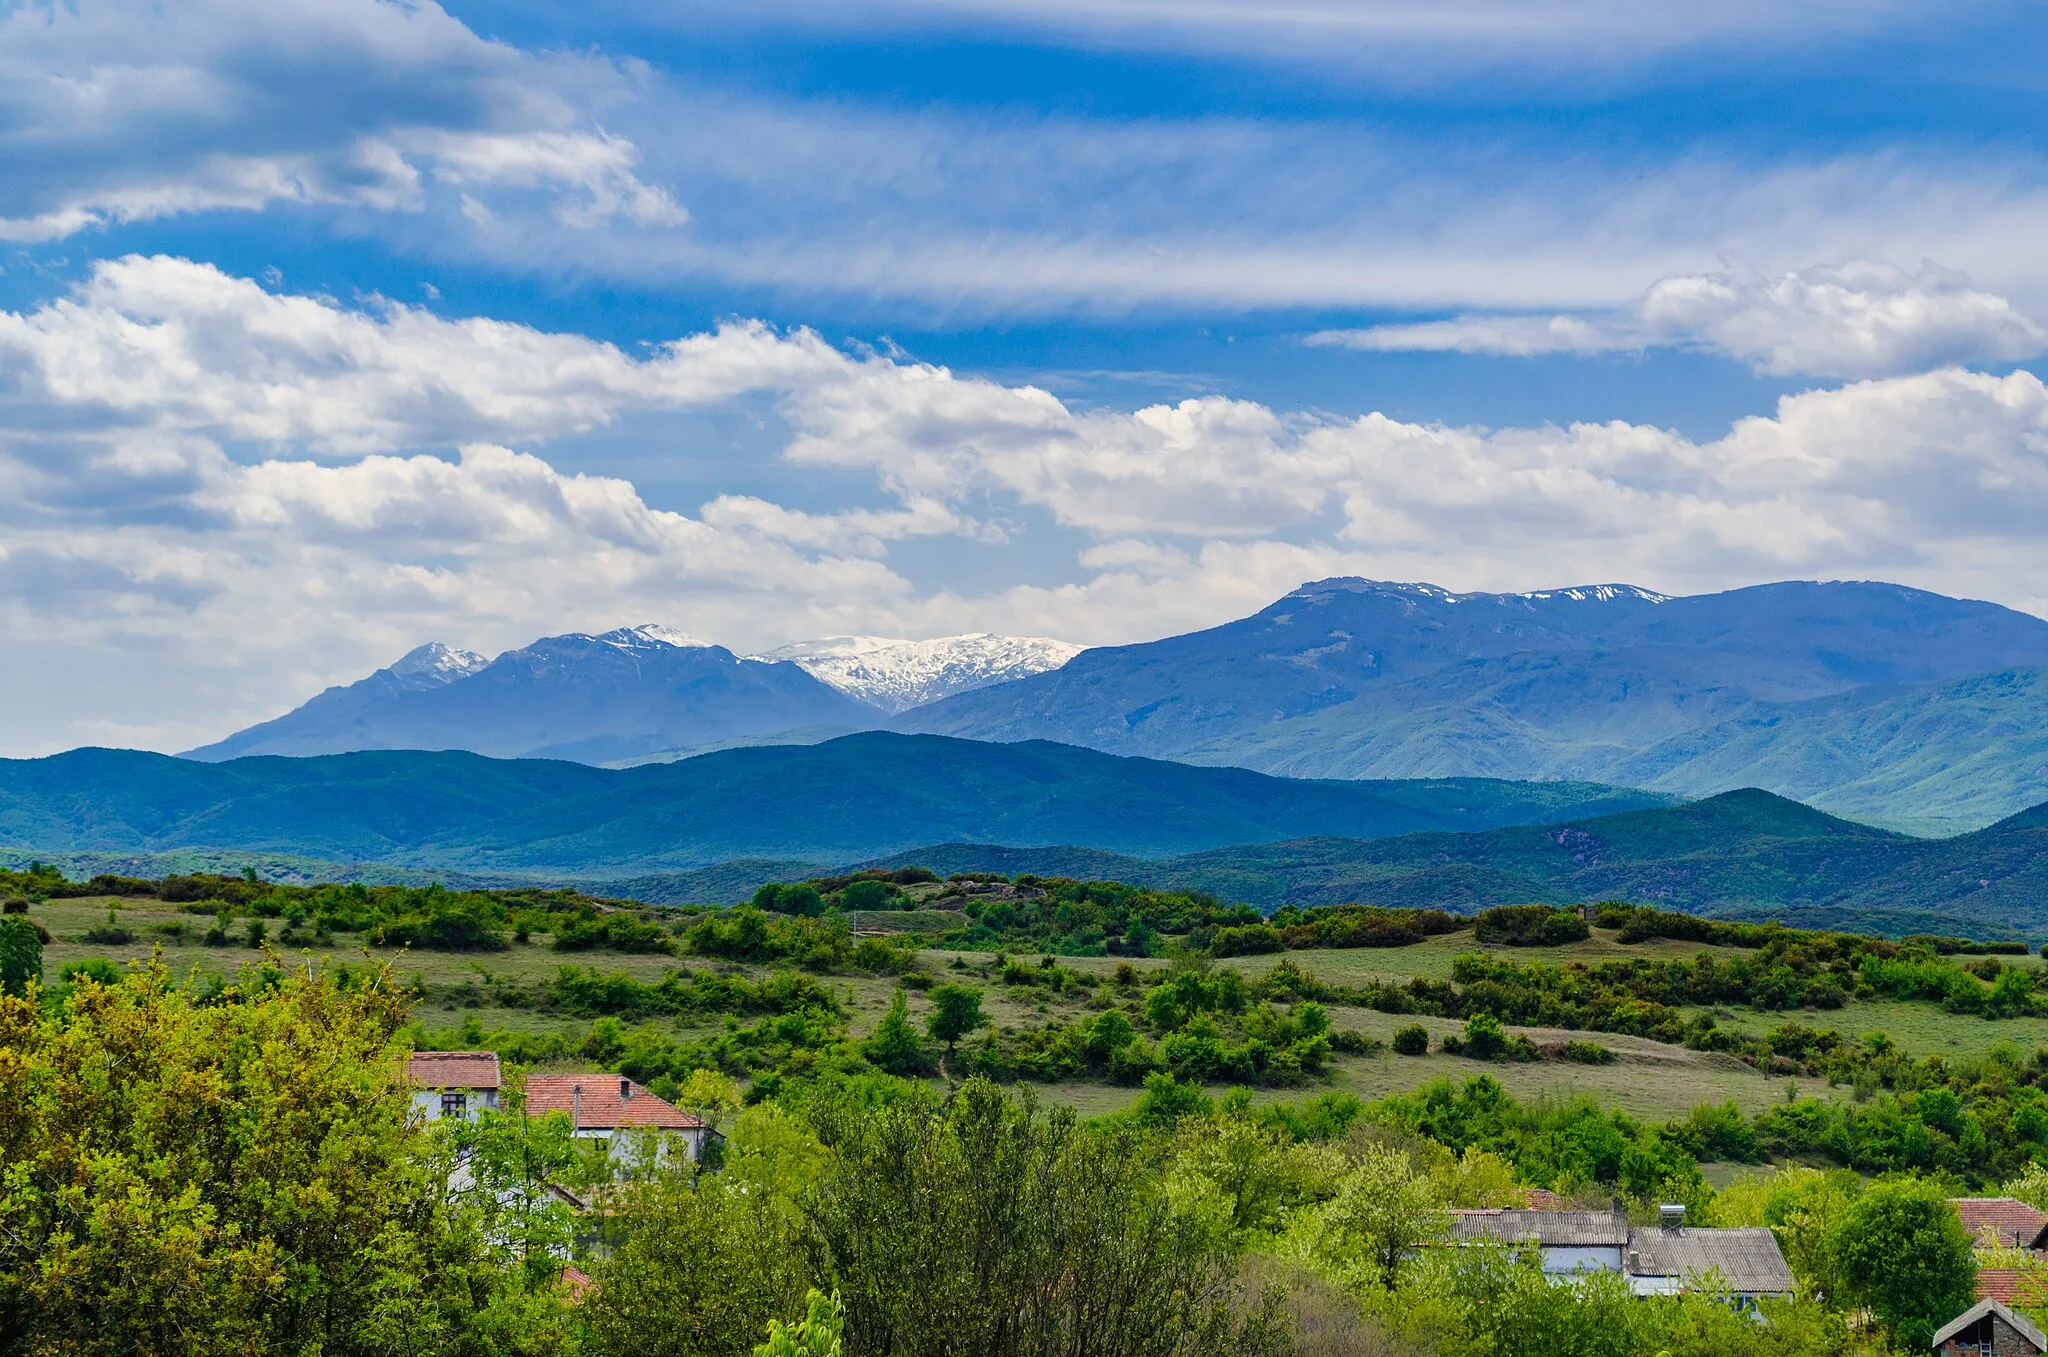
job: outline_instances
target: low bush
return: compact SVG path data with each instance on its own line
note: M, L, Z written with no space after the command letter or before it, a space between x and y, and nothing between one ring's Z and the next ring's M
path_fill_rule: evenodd
M1420 1024L1408 1024L1397 1030L1392 1037L1392 1048L1396 1053L1411 1056L1419 1056L1427 1054L1429 1047L1429 1035L1427 1029Z
M1475 939L1482 943L1511 946L1557 946L1588 939L1591 929L1579 909L1533 904L1499 907L1482 911L1474 920Z

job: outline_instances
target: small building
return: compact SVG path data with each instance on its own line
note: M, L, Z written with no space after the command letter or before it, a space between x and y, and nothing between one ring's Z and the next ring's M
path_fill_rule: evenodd
M1932 1350L1943 1357L2039 1357L2048 1351L2048 1340L2036 1326L1995 1299L1984 1299L1937 1331L1932 1339Z
M416 1052L407 1059L406 1078L412 1086L412 1111L423 1123L451 1116L473 1121L482 1110L498 1108L502 1084L499 1057L494 1051L457 1051L453 1052Z
M580 1138L606 1140L613 1160L622 1164L638 1163L643 1153L642 1146L650 1144L657 1159L665 1155L670 1145L680 1145L692 1160L701 1160L705 1145L715 1133L704 1121L675 1107L621 1074L529 1074L525 1087L525 1109L531 1117L559 1111L570 1115L573 1133Z
M2048 1214L2026 1203L2010 1197L1968 1197L1951 1199L1951 1203L1979 1248L2041 1250L2048 1247Z
M1788 1296L1796 1290L1795 1280L1772 1231L1766 1228L1688 1228L1681 1226L1638 1229L1631 1234L1625 1265L1631 1289L1638 1295L1676 1294L1714 1284L1747 1304L1765 1296Z
M1636 1295L1674 1294L1715 1284L1748 1305L1759 1297L1790 1295L1797 1285L1771 1230L1760 1228L1687 1228L1682 1206L1664 1206L1657 1226L1632 1227L1618 1204L1613 1210L1464 1210L1452 1212L1451 1243L1491 1242L1537 1247L1544 1274L1558 1280L1593 1271L1621 1273Z
M1611 1210L1473 1209L1452 1211L1450 1242L1464 1244L1485 1242L1536 1246L1545 1274L1562 1277L1589 1271L1621 1272L1630 1229L1625 1214L1617 1207Z

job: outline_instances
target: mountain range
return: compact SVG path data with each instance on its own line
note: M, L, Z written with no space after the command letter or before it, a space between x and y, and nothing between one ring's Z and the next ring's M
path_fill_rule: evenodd
M608 879L750 858L833 863L873 857L928 843L958 839L1029 846L1073 844L1134 855L1166 855L1236 844L1325 835L1367 839L1426 830L1473 830L1668 804L1670 798L1594 785L1477 780L1313 781L1123 757L1042 742L995 745L872 731L815 744L734 748L676 761L613 770L564 761L491 759L460 752L383 751L301 758L257 757L210 763L131 751L84 749L42 759L0 761L0 843L48 854L161 854L196 849L301 855L330 862L582 880Z
M844 636L747 656L653 626L546 638L491 660L434 644L353 685L326 690L297 710L190 753L196 759L426 747L623 766L741 744L804 743L875 728L994 742L1045 740L1123 754L1317 779L1479 777L1625 784L1689 799L1754 785L1834 813L1928 836L1970 831L2048 797L2048 621L2006 608L1887 584L1791 582L1683 598L1618 584L1507 595L1345 578L1308 583L1249 618L1161 641L1081 650L1059 641L980 634L923 641Z
M1050 739L1117 752L1313 777L1478 776L1591 780L1697 796L1753 785L1919 833L1950 833L1984 825L2048 797L2048 621L2010 609L1879 583L1785 583L1677 599L1618 584L1526 594L1459 594L1431 587L1339 578L1305 585L1250 618L1147 644L1086 650L1060 669L940 700L897 717L895 728L990 740Z
M530 757L607 764L674 756L736 743L814 740L878 726L892 713L981 684L1007 680L1066 662L1079 648L1048 639L970 635L920 642L845 636L748 657L656 624L591 634L549 636L491 659L431 642L354 684L327 689L293 711L188 752L185 757L213 761L252 755L306 756L380 749L456 749L505 758Z

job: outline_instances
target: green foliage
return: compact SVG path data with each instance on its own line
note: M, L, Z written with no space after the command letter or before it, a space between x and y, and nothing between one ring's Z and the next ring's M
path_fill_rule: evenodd
M43 974L43 945L39 929L26 918L18 915L0 915L0 995L25 995L29 986L40 984Z
M1429 1035L1427 1029L1420 1024L1409 1024L1397 1029L1392 1038L1392 1048L1396 1053L1411 1056L1419 1056L1427 1054L1429 1047Z
M834 909L816 917L771 915L749 905L707 913L682 934L686 950L692 954L748 963L784 962L817 971L858 971L899 974L914 967L916 956L915 942L899 938L865 938L856 943L843 916Z
M558 951L585 950L600 948L627 953L666 953L672 950L668 932L657 924L621 910L587 917L570 914L555 926L553 947Z
M520 1285L493 1269L480 1237L442 1197L448 1163L407 1119L395 1033L405 1001L382 979L342 987L329 972L255 970L202 1004L179 990L161 965L147 966L111 985L79 983L58 1012L44 1012L13 996L0 1001L0 1156L6 1180L0 1199L0 1331L29 1351L374 1353L462 1349L481 1319Z
M691 1179L682 1175L659 1175L624 1187L613 1204L614 1251L592 1268L598 1287L582 1305L588 1345L594 1352L642 1354L646 1357L749 1357L769 1321L796 1311L804 1294L806 1272L795 1246L796 1215L785 1192L760 1182L761 1169L774 1174L784 1156L741 1153L751 1138L735 1127L735 1148L724 1174Z
M1533 904L1518 906L1503 906L1481 911L1474 919L1475 940L1482 943L1515 946L1557 946L1584 940L1590 936L1590 927L1578 909Z
M982 1010L983 993L979 989L957 985L944 985L932 989L928 994L931 1010L927 1017L927 1030L932 1039L944 1043L950 1056L960 1040L989 1022Z
M814 1289L808 1293L806 1318L795 1326L786 1326L779 1321L770 1321L767 1341L754 1349L754 1357L840 1357L842 1350L843 1308L836 1292L828 1298Z
M1924 1352L1935 1329L1973 1304L1976 1267L1970 1236L1938 1183L1894 1179L1874 1184L1849 1205L1834 1233L1834 1249L1846 1299L1866 1305L1902 1348Z
M863 1045L864 1055L880 1069L895 1075L914 1075L923 1072L929 1064L924 1047L908 1020L907 996L901 988L893 993L888 1010Z
M1277 1336L1258 1311L1240 1322L1232 1317L1234 1259L1228 1235L1208 1211L1178 1202L1146 1168L1147 1148L1135 1129L1082 1127L1064 1109L1042 1114L984 1081L972 1079L945 1103L916 1090L875 1107L849 1097L824 1100L810 1114L834 1166L803 1199L805 1252L818 1287L835 1287L843 1298L847 1350L924 1357L966 1352L1028 1357L1100 1352L1132 1357L1271 1352Z

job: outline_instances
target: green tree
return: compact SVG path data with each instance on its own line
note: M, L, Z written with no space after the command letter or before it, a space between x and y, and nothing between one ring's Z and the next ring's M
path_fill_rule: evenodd
M906 992L899 988L892 996L889 1008L863 1046L864 1053L871 1062L889 1073L906 1076L922 1073L928 1064L924 1047L908 1020Z
M1429 1035L1427 1029L1418 1023L1403 1026L1394 1033L1392 1040L1392 1048L1398 1054L1413 1056L1419 1056L1427 1054L1429 1043Z
M40 984L43 974L43 943L37 927L25 918L17 915L0 915L0 993L23 996L31 983Z
M1490 1013L1480 1012L1468 1018L1464 1031L1463 1054L1475 1059L1495 1059L1506 1050L1507 1040L1502 1024L1497 1017Z
M812 917L825 913L825 903L823 898L815 888L807 884L781 885L766 907L774 912L793 916Z
M1442 1235L1450 1219L1440 1206L1434 1183L1415 1172L1405 1151L1382 1145L1368 1145L1355 1168L1345 1175L1321 1216L1317 1252L1341 1267L1350 1259L1363 1264L1365 1275L1390 1291L1398 1286L1402 1264L1420 1244Z
M842 1351L843 1309L837 1292L828 1297L813 1289L807 1295L807 1317L797 1325L787 1326L778 1320L770 1320L767 1341L754 1349L754 1357L840 1357Z
M1270 1352L1274 1336L1262 1312L1235 1320L1235 1253L1208 1210L1191 1210L1150 1171L1148 1138L1131 1127L1086 1128L1064 1107L1044 1113L978 1077L944 1101L922 1087L878 1105L849 1093L821 1100L810 1111L821 1139L832 1151L831 1167L801 1199L804 1245L816 1286L836 1289L844 1304L846 1350L904 1357L1063 1357L1068 1354L1116 1354L1120 1357L1201 1357Z
M695 1180L680 1171L662 1173L625 1187L608 1224L620 1240L614 1253L593 1268L598 1285L582 1305L590 1350L600 1353L631 1353L654 1357L747 1357L772 1319L796 1311L805 1293L805 1277L793 1236L794 1218L786 1196L734 1171Z
M0 1352L377 1354L438 1349L460 1353L506 1287L481 1240L444 1198L450 1163L436 1138L410 1122L396 1031L406 1016L406 999L383 975L341 986L325 971L254 969L203 1004L180 992L159 960L109 985L81 980L53 1013L11 996L0 1004Z
M932 1007L927 1017L927 1031L934 1040L944 1043L949 1057L953 1054L959 1040L986 1024L988 1020L982 1010L983 992L978 988L956 985L943 985L930 990L928 997Z
M1940 1185L1924 1180L1898 1179L1871 1184L1843 1213L1833 1238L1836 1266L1851 1301L1866 1305L1901 1349L1925 1351L1935 1329L1973 1304L1976 1269L1971 1238Z

